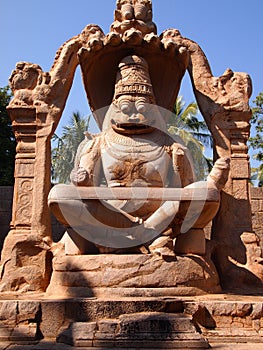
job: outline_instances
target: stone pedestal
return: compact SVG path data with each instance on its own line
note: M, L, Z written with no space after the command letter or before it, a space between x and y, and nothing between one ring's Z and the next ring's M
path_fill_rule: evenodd
M135 348L139 349L143 348L154 349L185 349L189 348L194 349L206 349L210 347L207 341L197 331L190 317L182 314L173 314L154 312L146 312L142 313L123 315L116 319L105 319L98 322L76 322L71 324L68 329L61 333L57 339L60 342L79 347L122 348Z
M183 349L194 348L205 349L215 343L222 343L214 348L221 348L224 342L224 348L250 349L248 343L254 343L254 349L260 349L259 344L262 344L263 328L263 298L259 296L221 295L208 295L192 297L126 298L106 298L102 299L92 298L47 299L45 295L35 294L28 295L24 294L22 298L3 298L0 302L0 336L1 348L28 349L73 349L77 348L94 349L134 348L163 349ZM230 343L240 343L232 348ZM74 344L73 348L66 344Z
M74 296L83 297L87 297L94 296L98 297L131 296L135 297L150 296L198 295L208 293L217 293L221 291L218 276L212 261L207 258L194 255L182 256L165 260L159 256L138 254L121 255L107 254L105 255L93 255L71 256L56 257L53 261L53 272L50 284L47 290L47 296L74 297Z

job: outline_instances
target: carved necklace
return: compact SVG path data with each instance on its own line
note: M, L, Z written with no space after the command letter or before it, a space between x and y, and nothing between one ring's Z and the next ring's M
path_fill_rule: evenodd
M136 158L144 159L148 161L152 161L156 159L161 157L166 150L164 142L166 138L164 134L158 131L156 131L150 134L144 134L143 137L122 135L116 132L112 129L109 129L104 133L105 147L106 152L112 155L116 159L123 159L127 157L127 155L131 155Z

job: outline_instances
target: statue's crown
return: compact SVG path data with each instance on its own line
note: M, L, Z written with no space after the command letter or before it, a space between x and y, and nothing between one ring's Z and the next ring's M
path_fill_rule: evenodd
M127 94L137 94L148 95L153 96L153 91L149 73L149 69L146 60L141 57L135 55L131 55L126 57L122 59L118 67L119 69L117 73L115 88L115 93L114 97L116 98L120 95Z

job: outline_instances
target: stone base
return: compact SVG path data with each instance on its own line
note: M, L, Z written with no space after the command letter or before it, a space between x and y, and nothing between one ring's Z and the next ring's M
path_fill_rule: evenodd
M50 284L47 290L47 296L74 297L93 297L132 296L136 297L155 296L196 295L207 293L217 293L221 291L218 275L212 261L207 258L193 255L181 257L170 257L166 260L158 256L138 254L123 255L105 254L106 255L91 255L69 256L57 257L53 259L53 272Z
M116 319L106 319L95 322L74 322L70 324L69 328L64 331L58 336L57 341L78 347L123 348L141 348L159 349L163 348L168 349L204 349L209 348L209 344L197 331L192 321L191 317L181 314L171 314L155 312L146 312L141 313L122 315Z
M52 254L49 250L49 247L43 237L33 233L31 230L24 230L11 230L6 237L1 255L1 267L0 265L1 275L0 292L21 292L33 291L38 292L45 291L49 283L50 277L52 270Z
M140 348L157 349L182 349L193 348L206 349L208 344L225 343L225 346L215 346L215 348L226 349L253 349L241 346L250 342L262 344L263 338L263 296L217 295L206 295L193 297L135 298L104 299L90 298L49 299L44 295L29 294L23 293L18 299L11 295L1 296L0 305L0 349L15 349L19 350L48 349L75 349L81 347L88 349ZM239 343L240 347L234 347L227 345L232 342ZM253 350L262 349L255 344ZM43 344L34 345L41 340ZM74 348L66 344L75 344ZM17 345L10 346L11 341Z

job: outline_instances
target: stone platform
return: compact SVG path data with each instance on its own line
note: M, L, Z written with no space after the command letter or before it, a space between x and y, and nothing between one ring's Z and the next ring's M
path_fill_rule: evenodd
M15 301L15 295L6 295L0 302L0 317L1 321L0 334L0 349L37 349L41 350L52 349L109 349L113 348L134 349L207 349L212 343L212 348L219 349L235 349L235 346L229 348L228 344L239 343L238 349L251 349L246 345L253 342L253 350L259 349L263 342L263 296L207 295L190 297L128 298L79 298L57 299L48 298L47 295L26 294Z
M154 297L186 295L198 295L206 293L219 293L221 290L217 273L213 263L209 258L195 255L162 258L161 256L138 254L102 254L100 255L89 255L67 256L57 257L53 259L53 271L51 281L47 291L47 296L72 297L76 296L87 297L99 297L101 298L114 296L119 297Z

